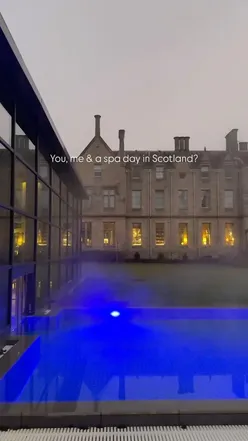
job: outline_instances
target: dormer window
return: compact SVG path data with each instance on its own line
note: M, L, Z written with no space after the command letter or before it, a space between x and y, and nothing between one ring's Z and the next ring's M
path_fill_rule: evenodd
M95 165L94 168L94 177L99 178L101 178L102 174L102 170L101 165Z

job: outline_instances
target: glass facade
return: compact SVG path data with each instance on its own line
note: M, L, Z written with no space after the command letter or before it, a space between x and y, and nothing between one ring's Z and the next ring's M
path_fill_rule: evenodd
M56 299L64 285L79 275L81 270L80 256L81 248L81 221L83 188L79 184L75 191L69 181L73 176L74 170L67 169L68 176L64 173L62 178L59 168L55 170L47 152L52 151L53 137L46 139L47 133L39 135L39 126L36 127L34 137L32 114L33 109L26 108L27 115L23 115L19 102L12 101L12 107L4 105L1 98L4 91L0 88L0 270L1 278L0 315L0 331L12 323L14 311L10 300L13 296L13 286L18 283L18 277L32 276L29 280L33 281L29 287L29 292L23 293L23 299L18 303L23 304L22 313L34 314L41 309L46 309L50 307L51 301Z

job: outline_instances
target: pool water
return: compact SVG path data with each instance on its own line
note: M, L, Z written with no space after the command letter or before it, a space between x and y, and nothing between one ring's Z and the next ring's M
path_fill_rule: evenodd
M248 395L248 312L216 310L212 311L188 310L171 314L165 310L157 314L155 310L137 311L121 311L119 317L112 317L109 311L94 311L68 310L60 313L57 317L31 318L24 321L22 333L39 335L39 353L36 363L30 363L30 357L15 366L15 375L9 371L0 381L0 401L15 403L118 401L123 400L205 400L245 399Z

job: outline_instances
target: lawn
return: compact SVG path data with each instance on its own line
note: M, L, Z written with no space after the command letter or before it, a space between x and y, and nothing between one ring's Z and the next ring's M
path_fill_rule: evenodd
M116 300L122 300L126 302L131 306L143 307L146 306L160 307L173 306L202 306L209 307L213 306L230 307L237 307L248 306L248 272L246 268L241 268L208 264L133 264L85 264L85 271L86 279L83 284L83 288L84 296L91 299L98 291L105 292L107 287L110 294ZM96 278L100 279L96 284Z

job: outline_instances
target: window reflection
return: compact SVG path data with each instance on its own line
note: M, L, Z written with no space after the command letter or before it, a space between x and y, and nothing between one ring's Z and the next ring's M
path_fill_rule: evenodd
M0 206L0 264L5 264L9 263L9 247L10 239L9 241L10 233L10 211L2 208Z
M52 172L52 187L59 195L60 193L60 179L57 174L53 169Z
M49 187L42 182L40 181L38 181L38 216L40 219L48 221L49 219L49 198L50 192Z
M52 223L56 225L59 225L60 221L60 200L58 196L54 193L52 193Z
M14 218L14 261L18 262L34 261L34 220L25 216L15 213Z
M15 137L15 145L16 153L22 157L24 161L26 161L34 170L35 166L35 153L36 149L35 145L31 142L25 133L20 127L17 123L15 128L16 132Z
M10 205L11 180L11 159L12 153L7 149L0 143L0 200L3 204Z
M2 139L11 146L11 117L7 111L0 102L0 141L2 137Z
M38 173L42 179L48 183L50 183L50 167L48 163L44 157L39 150L38 157Z
M45 223L39 221L38 223L37 234L37 259L39 260L48 259L49 239L49 225Z
M35 214L34 213L35 187L35 179L34 175L26 166L16 159L15 170L15 207L31 215Z
M54 260L58 259L60 254L60 232L59 228L53 227L52 226L51 233L51 258Z

